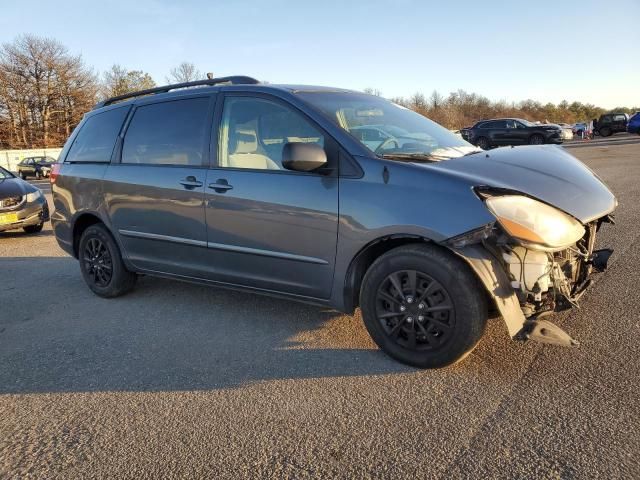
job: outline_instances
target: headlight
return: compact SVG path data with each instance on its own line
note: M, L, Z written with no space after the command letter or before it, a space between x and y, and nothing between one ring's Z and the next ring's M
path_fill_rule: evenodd
M487 198L486 203L488 208L496 217L501 226L512 236L517 239L546 248L557 249L567 247L577 242L585 233L584 227L577 221L568 215L548 205L525 196L515 195L508 195Z
M26 197L27 202L33 202L42 196L42 194L40 190L37 190L33 192L27 194Z

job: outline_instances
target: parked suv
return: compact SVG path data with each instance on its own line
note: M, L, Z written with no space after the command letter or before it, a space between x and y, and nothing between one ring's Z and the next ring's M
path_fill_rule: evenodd
M601 115L597 123L597 130L600 136L607 137L617 133L626 132L629 118L626 113L612 113Z
M508 118L510 119L501 119L485 120L477 122L473 127L462 129L461 132L464 139L473 144L485 150L495 146L514 145L523 145L527 144L538 145L550 143L555 144L561 144L563 140L562 127L552 124L535 124L522 119Z
M603 270L610 251L593 251L596 231L616 207L616 198L588 168L564 150L540 146L484 152L421 115L378 97L336 88L266 85L247 77L230 77L167 86L109 99L87 114L65 145L51 176L55 210L51 221L60 246L79 260L80 270L90 290L103 297L117 297L132 289L140 273L245 290L328 306L347 313L361 306L364 324L377 344L395 359L420 367L439 367L461 359L474 348L483 333L489 309L501 312L511 338L569 345L575 343L565 332L541 316L575 304L590 282L591 269Z
M49 176L52 164L56 162L55 158L42 156L40 157L29 157L22 160L18 165L18 174L24 181L30 176L34 177L38 179Z

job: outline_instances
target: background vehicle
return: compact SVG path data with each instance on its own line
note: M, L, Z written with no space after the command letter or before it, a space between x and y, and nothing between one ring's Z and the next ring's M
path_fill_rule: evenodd
M562 140L572 140L573 138L573 130L571 125L564 123L558 123L557 125L562 128L562 132L561 136Z
M628 121L627 128L628 133L629 133L636 134L634 133L640 134L640 112L635 112Z
M598 133L603 137L607 137L616 133L627 132L627 123L629 119L628 115L625 113L611 113L601 115L598 121L597 128Z
M54 158L41 156L42 157L28 157L22 160L17 166L19 176L24 180L31 176L37 178L48 177L51 171L51 167L56 161Z
M587 123L581 122L574 124L573 128L572 128L574 135L580 136L587 131Z
M562 130L559 126L551 124L541 124L537 125L522 119L495 119L479 121L472 128L465 128L461 130L463 138L473 144L485 150L495 146L514 145L523 145L528 144L537 145L549 143L559 144L563 142L562 135Z
M351 312L360 305L365 326L376 343L393 358L418 367L438 367L457 361L471 351L482 336L491 302L500 310L511 337L572 345L572 339L557 327L537 316L574 303L586 287L592 265L606 266L605 254L593 250L595 231L615 207L615 197L583 164L561 149L539 146L483 152L425 117L379 97L332 88L260 84L249 77L230 77L166 86L109 99L87 114L68 140L51 175L55 209L51 221L59 246L79 259L80 270L89 288L100 297L116 297L133 289L138 272L295 299Z
M49 211L47 203L41 191L34 186L17 177L7 170L0 166L0 232L10 230L22 228L27 233L36 233L41 231L45 221L49 220Z

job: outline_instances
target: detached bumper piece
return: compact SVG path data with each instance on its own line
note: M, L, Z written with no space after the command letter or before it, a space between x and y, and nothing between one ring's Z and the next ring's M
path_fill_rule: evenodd
M527 340L532 340L543 343L561 346L571 347L572 346L579 346L579 342L568 335L566 332L556 325L546 320L527 320L521 332L517 335L518 339Z

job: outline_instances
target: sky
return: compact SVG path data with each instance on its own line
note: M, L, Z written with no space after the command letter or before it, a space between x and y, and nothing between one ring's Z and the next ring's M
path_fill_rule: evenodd
M183 61L193 62L200 70L220 76L242 74L275 83L326 85L360 90L372 87L388 98L437 91L444 95L459 89L479 93L493 100L517 101L531 98L542 102L579 101L609 108L640 105L640 0L592 1L536 1L320 0L255 0L183 0L47 1L21 0L0 0L0 42L8 42L25 32L54 38L66 45L71 53L81 54L86 63L100 73L114 63L150 73L158 84L163 84L170 69Z

